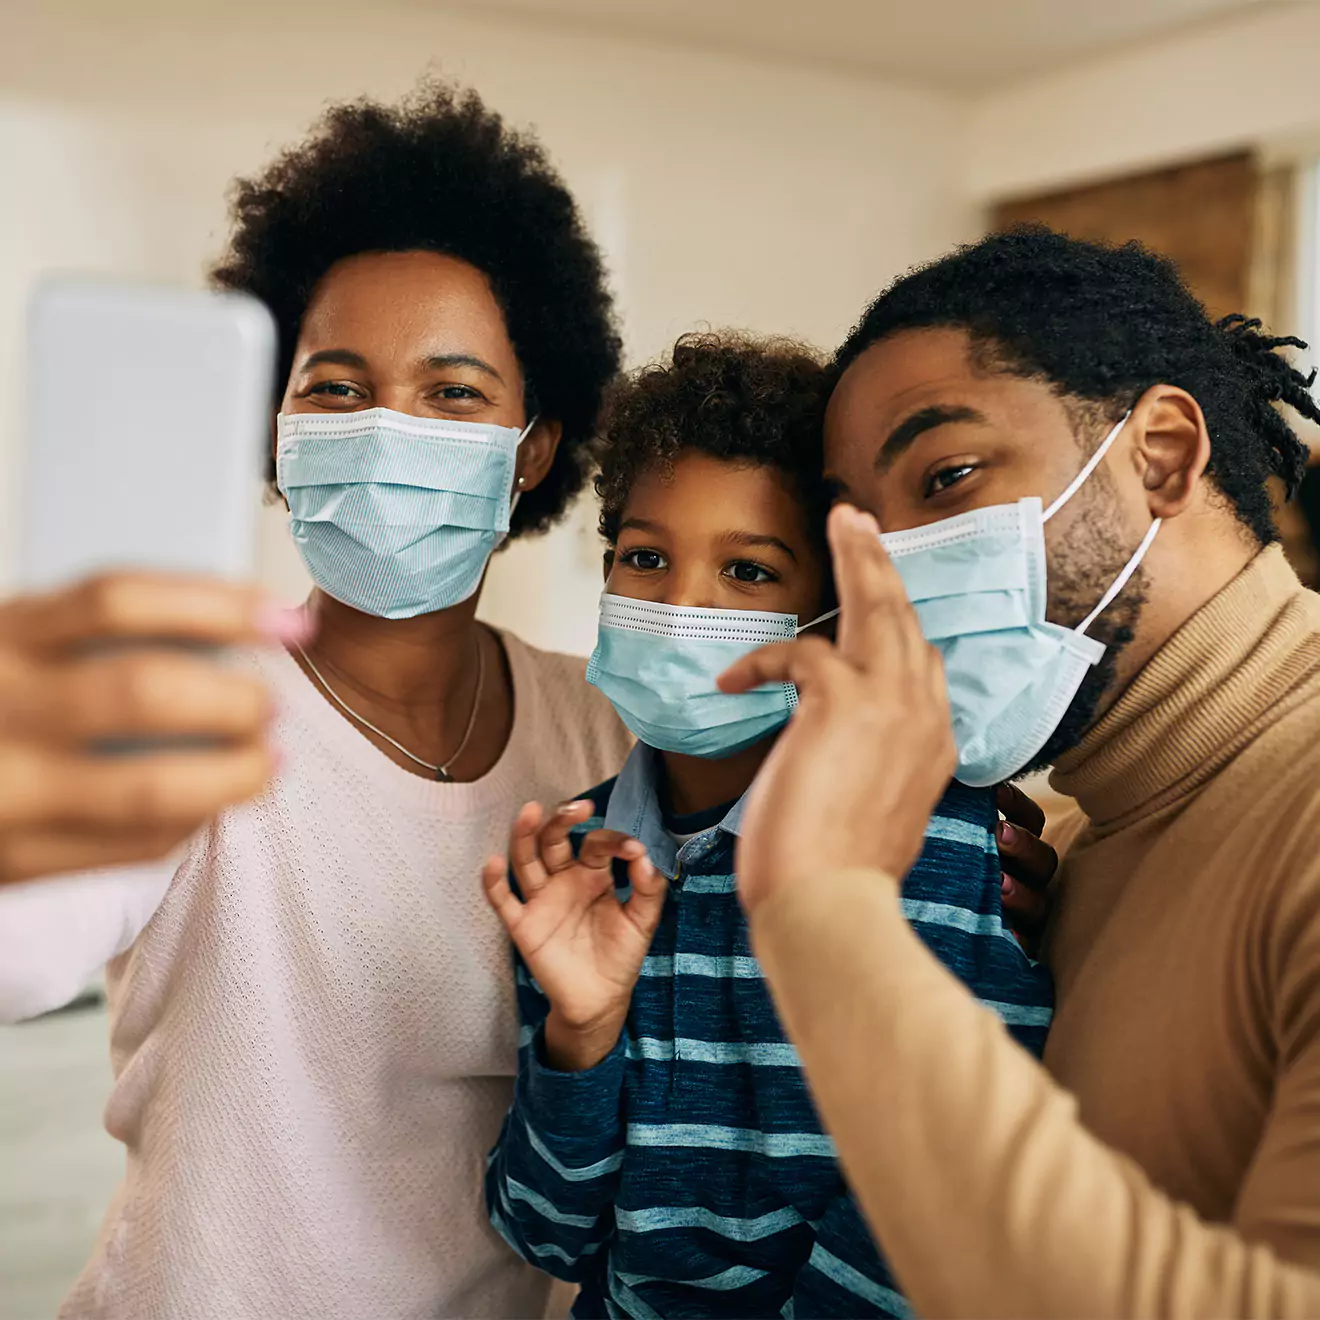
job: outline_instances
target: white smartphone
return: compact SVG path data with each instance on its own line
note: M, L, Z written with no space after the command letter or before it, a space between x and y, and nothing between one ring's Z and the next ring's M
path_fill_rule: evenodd
M25 443L20 512L19 575L23 590L51 589L92 573L125 569L189 573L239 580L254 574L261 476L269 440L276 338L273 320L262 303L245 295L206 293L68 277L48 280L37 287L29 303Z

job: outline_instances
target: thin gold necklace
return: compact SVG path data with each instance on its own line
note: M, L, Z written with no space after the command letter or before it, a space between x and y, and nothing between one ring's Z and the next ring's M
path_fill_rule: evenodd
M475 727L483 688L485 666L484 651L478 635L477 642L477 680L472 707L464 734L456 750L444 763L438 765L428 762L414 754L396 740L351 708L333 689L303 648L295 643L298 652L305 664L330 699L353 720L388 743L414 763L433 773L437 782L454 782L450 769L457 761L467 746Z

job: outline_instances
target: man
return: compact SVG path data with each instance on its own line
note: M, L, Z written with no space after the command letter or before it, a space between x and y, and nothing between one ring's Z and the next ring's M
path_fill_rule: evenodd
M989 239L901 280L873 305L843 348L827 422L826 463L845 501L831 519L842 615L836 647L815 639L753 654L725 677L730 690L788 678L801 687L801 709L764 770L746 814L738 872L757 950L863 1207L915 1309L926 1316L1315 1316L1320 1310L1320 599L1302 588L1282 557L1268 512L1271 478L1296 486L1305 454L1273 402L1319 416L1302 379L1251 322L1211 323L1167 263L1134 246L1110 250L1031 230ZM1053 783L1089 816L1062 865L1048 946L1059 1003L1042 1070L930 958L900 917L897 883L917 853L927 812L951 772L971 778L1054 763Z

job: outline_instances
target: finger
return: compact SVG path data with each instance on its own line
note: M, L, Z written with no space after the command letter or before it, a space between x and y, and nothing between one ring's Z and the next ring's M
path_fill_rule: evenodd
M761 647L742 657L720 675L717 682L722 691L733 693L744 692L768 683L793 682L802 693L849 677L849 668L831 644L823 639L807 637L791 642L777 643Z
M619 831L602 829L593 831L586 836L579 851L578 860L582 865L594 869L606 866L615 858L630 860L646 857L646 850L639 840Z
M859 670L891 670L897 656L903 655L909 662L918 653L916 643L925 644L901 578L881 543L878 525L870 515L842 503L831 511L828 528L840 612L836 644L842 657Z
M649 943L661 919L667 890L667 882L664 876L644 854L629 861L628 872L632 895L626 906L626 912L633 924Z
M253 675L233 670L201 657L178 652L137 651L29 666L0 685L0 726L8 735L76 745L98 738L186 736L238 740L257 737L274 716L274 706L265 683Z
M85 831L43 829L11 833L0 839L0 886L43 876L58 875L128 864L162 860L183 843L192 831L175 829Z
M513 936L524 915L524 905L513 893L508 878L508 863L503 856L491 856L483 866L482 875L483 890L488 903L500 919L509 934Z
M575 800L561 805L552 815L540 831L539 845L541 860L547 871L552 874L574 864L575 857L570 837L572 829L590 817L594 805L588 800Z
M1014 879L1035 890L1044 890L1053 878L1058 865L1058 856L1054 849L1034 835L1007 821L1000 821L996 829L996 838L999 850L1001 869Z
M192 577L142 574L113 574L90 579L73 587L41 596L20 598L0 607L0 636L23 648L45 652L98 642L173 639L211 646L245 645L273 641L287 643L306 641L312 629L305 611L283 609L254 587Z
M166 751L114 757L40 749L13 743L0 744L0 824L24 829L41 825L194 830L221 810L261 793L274 771L275 757L263 741L201 751Z
M1038 935L1045 923L1049 910L1049 896L1043 892L1033 889L1005 874L1002 878L1002 904L1006 921L1017 934L1033 938Z
M996 792L996 803L999 809L1010 822L1023 828L1039 837L1043 832L1046 821L1045 813L1037 803L1016 785L1009 783L998 785Z
M509 859L523 897L527 899L544 887L548 878L547 872L542 862L537 836L542 824L543 810L538 802L528 802L521 808L512 825L509 842Z

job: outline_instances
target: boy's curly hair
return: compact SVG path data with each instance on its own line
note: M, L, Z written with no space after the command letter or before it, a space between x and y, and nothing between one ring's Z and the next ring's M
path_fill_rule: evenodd
M615 544L628 495L640 476L655 470L667 471L684 451L774 468L788 477L805 501L809 524L823 538L828 501L822 481L822 422L832 377L812 348L787 339L758 337L740 332L690 333L678 338L668 361L649 365L616 384L608 395L597 450L599 469L594 486L601 500L600 533Z

